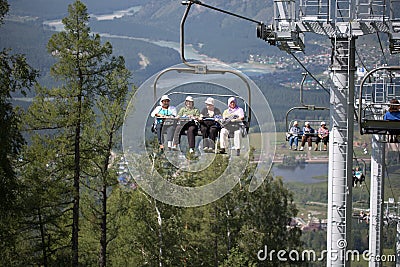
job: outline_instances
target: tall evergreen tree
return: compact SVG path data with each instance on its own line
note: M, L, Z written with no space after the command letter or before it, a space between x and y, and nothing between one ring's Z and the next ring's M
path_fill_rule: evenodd
M89 167L84 169L87 177L82 183L85 187L84 201L85 207L82 208L82 213L84 217L89 219L84 223L87 228L86 234L93 233L94 240L100 240L100 243L94 241L95 247L99 247L99 257L98 261L100 266L106 266L107 262L107 249L108 243L115 237L115 225L114 220L120 209L109 209L109 201L110 195L114 193L114 188L117 183L117 168L121 161L120 152L114 153L113 150L120 149L120 134L119 130L123 123L128 85L129 72L122 66L118 67L113 72L106 76L106 80L108 89L107 94L101 95L96 102L96 118L90 129L86 132L88 136L88 140L92 140L93 144L93 148L89 163Z
M37 71L30 67L27 63L24 55L11 54L11 50L7 49L0 50L0 241L0 259L1 265L10 265L15 258L14 243L16 235L17 224L21 209L21 202L19 193L21 189L17 177L17 161L22 147L25 142L20 130L21 122L21 112L12 104L12 94L16 92L24 94L26 89L30 88L35 82L37 75ZM0 24L2 24L4 16L8 13L8 1L0 0Z
M79 237L81 210L81 185L92 179L93 171L93 165L99 164L102 166L96 176L100 179L107 179L107 163L110 152L110 146L114 146L114 137L121 123L120 114L115 115L112 105L113 101L121 103L125 98L129 73L125 68L123 57L112 57L112 45L107 42L102 45L99 34L91 34L88 25L89 18L86 7L82 2L76 1L68 7L68 16L63 19L64 31L54 34L48 42L48 51L58 60L51 68L52 75L56 78L60 85L59 87L50 89L42 87L38 88L36 98L30 109L29 127L37 132L37 138L44 148L52 151L58 172L53 174L71 186L68 191L73 206L67 209L63 208L63 216L71 216L71 264L77 267L79 263ZM114 116L118 116L118 122L114 118L110 123L116 124L100 129L95 127ZM62 197L65 199L58 199L58 203L68 203L67 195ZM100 118L95 114L99 111L106 111L105 116ZM109 107L102 109L102 105L107 99ZM100 136L100 130L108 136ZM112 142L103 142L111 137ZM102 148L106 145L106 151Z

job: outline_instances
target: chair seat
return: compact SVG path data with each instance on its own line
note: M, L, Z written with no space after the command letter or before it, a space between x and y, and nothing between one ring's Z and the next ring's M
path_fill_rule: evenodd
M378 120L363 120L361 123L362 130L363 134L384 134L399 135L400 133L400 120L398 121Z

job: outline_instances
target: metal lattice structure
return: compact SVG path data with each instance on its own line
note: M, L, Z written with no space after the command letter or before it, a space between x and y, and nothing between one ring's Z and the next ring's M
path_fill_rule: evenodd
M399 1L375 0L360 0L356 2L349 0L302 0L298 3L291 0L274 0L275 17L273 24L268 26L262 24L258 26L257 36L262 39L288 53L304 50L304 33L308 32L326 36L331 40L332 48L331 64L329 69L333 85L330 92L331 130L329 145L328 200L327 266L349 266L350 262L346 257L348 249L353 249L350 240L351 228L352 192L351 179L353 144L354 116L355 72L355 40L360 36L381 32L388 34L390 53L398 53L400 49L400 10ZM374 182L372 192L375 196L371 203L372 213L371 217L377 222L371 227L370 250L378 256L381 252L381 229L383 186L383 177L382 170L384 162L384 148L381 141L382 136L374 136L371 177ZM380 262L370 261L370 266L381 266ZM297 14L293 10L300 10Z
M352 249L352 245L350 241L352 209L352 170L355 97L355 41L360 36L378 33L387 33L389 42L389 49L392 54L400 53L400 0L279 0L274 0L274 16L273 23L269 25L206 5L197 0L182 1L185 5L197 4L250 21L257 23L257 37L264 40L289 54L300 51L304 51L305 46L304 41L305 33L313 33L326 36L331 40L332 48L331 56L330 75L333 85L330 90L330 123L328 190L327 266L349 266L350 262L347 256L347 250ZM370 227L370 251L376 255L381 253L381 244L382 213L384 149L382 142L382 135L374 134L373 139L373 150L371 171L373 200L371 200L371 218L375 220L374 227ZM358 106L367 105L379 98L379 92L363 98L364 102ZM381 266L380 262L370 261L370 266Z

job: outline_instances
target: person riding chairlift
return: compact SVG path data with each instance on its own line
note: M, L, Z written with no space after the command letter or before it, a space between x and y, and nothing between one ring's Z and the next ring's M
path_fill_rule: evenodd
M206 153L213 152L214 150L216 138L218 135L219 130L220 132L221 127L217 120L222 118L221 112L217 107L216 109L214 102L214 98L208 97L205 102L206 106L201 112L200 119L200 123L203 140L203 151Z
M225 110L222 115L224 120L230 122L221 129L220 133L221 137L220 142L220 153L225 155L228 145L228 141L229 133L232 132L234 133L234 147L232 148L236 150L236 155L238 156L240 155L241 141L241 137L242 133L239 124L241 122L244 120L244 110L238 106L237 107L237 102L235 97L230 97L227 103L229 108Z
M358 182L360 187L361 187L363 182L365 182L365 176L362 171L360 167L356 167L353 171L353 175L352 179L353 183L353 187L356 187L357 185Z
M390 102L389 110L385 113L384 118L384 120L395 121L400 121L400 105L398 100L396 99L391 99ZM392 143L399 143L398 136L390 131L389 132L390 136L389 138L389 142Z
M308 143L308 147L310 151L312 148L312 136L314 136L315 132L315 131L311 126L309 121L305 122L305 126L303 128L303 133L301 145L300 150L301 152L302 150L303 152L306 141Z
M152 117L156 118L156 130L160 151L163 152L164 150L164 141L163 132L166 131L167 135L167 141L168 147L172 147L172 143L174 131L174 127L175 126L171 125L164 127L164 120L168 118L173 118L177 116L177 112L175 107L170 105L170 99L167 95L163 95L160 101L160 105L158 106L152 111L151 116Z
M187 136L189 147L189 153L195 153L195 138L198 131L197 121L200 116L200 111L194 107L194 100L191 96L187 96L185 100L185 106L180 109L177 117L181 119L175 130L172 150L178 150L178 146L180 143L180 139L183 132L187 130ZM189 121L182 120L184 119Z

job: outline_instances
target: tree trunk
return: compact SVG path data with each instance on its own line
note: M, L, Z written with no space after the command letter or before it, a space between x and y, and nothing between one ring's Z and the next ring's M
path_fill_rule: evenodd
M46 245L45 238L45 234L44 225L42 221L41 210L42 209L38 208L38 217L40 230L41 238L42 246L41 244L43 256L43 266L46 267L48 266L47 259Z
M74 172L73 193L73 212L72 235L72 254L73 252L72 265L75 266L79 266L79 248L78 244L79 236L79 215L80 189L80 146L81 124L81 117L80 117L82 109L82 99L81 94L78 98L78 117L75 128L75 133L74 156L74 168L75 168Z
M101 225L101 229L100 246L101 244L100 252L100 256L99 263L100 267L104 267L106 266L107 254L106 256L107 248L107 185L104 181L102 189L102 208Z

